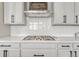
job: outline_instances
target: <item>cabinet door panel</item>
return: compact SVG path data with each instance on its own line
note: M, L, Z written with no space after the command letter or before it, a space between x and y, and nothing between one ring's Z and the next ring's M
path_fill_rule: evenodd
M21 2L5 2L4 5L4 24L25 24L24 15L24 5L23 4L25 3Z
M14 11L12 10L14 10L14 6L15 4L11 2L8 2L4 3L4 24L11 24L11 15L14 15Z
M79 24L79 2L75 2L75 23L78 24Z
M79 50L77 50L76 53L76 57L79 57Z
M34 50L32 50L22 49L21 52L21 56L24 57L34 57L34 55L39 54L38 51Z
M79 50L74 50L73 53L73 57L79 57Z
M54 5L54 24L62 24L63 22L64 10L63 6L64 8L63 2L55 2Z
M6 50L3 49L0 49L0 57L8 57L8 50L4 49Z
M20 50L18 49L10 49L12 50L8 50L8 57L20 57Z
M0 57L1 57L5 56L3 54L3 50L0 50Z
M24 11L23 13L24 9L23 4L25 3L20 2L16 2L18 3L14 3L16 4L15 9L16 7L15 14L15 24L23 24L25 22L24 19ZM19 6L21 7L18 7Z
M54 5L54 24L74 24L74 2L55 2Z
M56 57L57 55L57 51L55 50L48 49L50 50L46 49L41 49L43 50L39 49L28 49L30 50L26 49L22 49L21 54L22 57Z
M74 24L74 2L64 2L64 15L66 15L67 24Z
M0 57L19 57L20 56L20 52L19 49L15 49L11 50L7 49L3 50L5 49L0 49Z
M58 52L58 56L61 57L72 57L73 55L72 56L72 51L66 50L59 50Z

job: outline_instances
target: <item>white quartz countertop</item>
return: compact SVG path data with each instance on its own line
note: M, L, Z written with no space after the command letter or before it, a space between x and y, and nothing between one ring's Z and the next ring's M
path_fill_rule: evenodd
M74 39L76 38L72 36L68 37L70 36L66 37L62 36L63 37L55 37L55 40L54 41L50 41L38 40L22 40L25 38L22 36L10 36L12 37L6 36L8 37L0 37L0 42L53 42L54 43L61 42L65 43L66 41L67 43L70 42L68 43L72 42L70 43L75 42L79 42L79 41Z

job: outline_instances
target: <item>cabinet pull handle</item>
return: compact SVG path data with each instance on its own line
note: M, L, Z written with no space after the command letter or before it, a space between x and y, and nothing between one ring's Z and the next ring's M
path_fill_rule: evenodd
M70 57L72 57L72 51L70 51Z
M4 50L3 53L3 57L7 57L8 50Z
M77 51L74 51L75 55L76 58L77 56Z
M62 45L62 47L71 47L68 45Z
M67 23L67 16L65 14L63 17L63 23Z
M0 47L11 47L11 45L0 45Z
M79 47L79 45L76 46Z
M33 56L38 57L44 57L43 53L42 55L38 55L34 54Z
M11 23L14 23L14 15L11 15Z
M75 18L76 16L76 23L78 23L78 16L76 14Z

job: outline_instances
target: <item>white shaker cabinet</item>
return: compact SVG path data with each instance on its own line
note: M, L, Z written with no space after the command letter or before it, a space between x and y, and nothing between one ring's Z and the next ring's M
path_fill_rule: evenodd
M66 24L64 25L69 24L74 24L74 2L55 2L54 5L54 19L53 24Z
M53 23L56 24L63 24L64 20L63 22L64 10L63 12L64 8L63 3L62 2L58 3L60 2L54 2L54 19Z
M79 50L73 50L73 57L79 57Z
M59 50L58 53L58 57L72 57L72 51L68 50Z
M75 24L79 24L79 2L75 2L75 21L74 19Z
M63 2L64 4L64 21L67 21L64 23L69 24L74 24L74 2Z
M20 57L20 52L19 43L15 43L9 42L10 43L6 42L0 42L0 57Z
M10 49L9 51L8 49L7 57L20 57L20 49Z
M58 44L58 57L72 57L73 56L72 45L73 44L67 43L60 43L62 44Z
M4 24L25 24L24 15L24 5L23 4L25 3L19 2L4 2Z
M0 57L4 57L4 50L0 49Z
M74 57L79 57L79 43L74 43L73 46L73 51Z
M20 57L20 53L18 52L21 50L15 49L0 49L0 57Z

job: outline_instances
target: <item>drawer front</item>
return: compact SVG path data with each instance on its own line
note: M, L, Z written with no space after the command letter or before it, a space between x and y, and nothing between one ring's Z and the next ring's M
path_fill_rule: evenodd
M9 42L8 43L4 42L0 42L0 49L3 49L8 48L6 49L14 48L17 49L15 48L19 48L19 43L15 43Z
M73 49L79 50L79 43L75 43L74 45L73 43Z
M21 44L21 48L23 49L24 48L48 48L57 49L57 44L45 44L47 43L43 44L30 44L32 43L28 44L24 43L25 44Z
M72 44L68 44L64 43L66 44L58 44L58 49L61 50L61 49L68 50L66 49L71 50L72 48Z
M21 52L21 56L24 57L57 57L57 50L47 49L28 49L30 50L26 49L23 49Z

